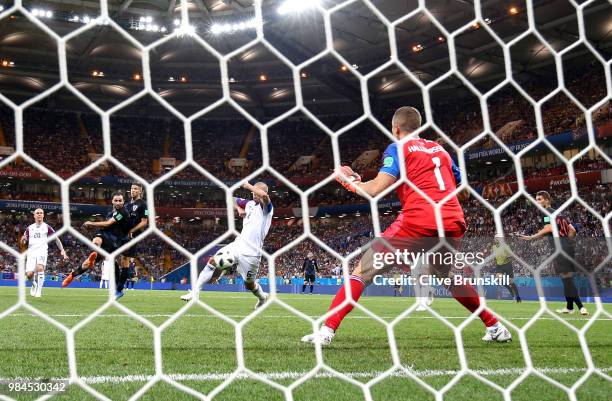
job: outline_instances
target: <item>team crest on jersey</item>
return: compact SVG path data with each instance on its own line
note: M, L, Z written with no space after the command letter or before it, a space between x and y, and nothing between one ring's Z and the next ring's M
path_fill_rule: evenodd
M137 205L133 205L132 207L133 211L136 211L138 206Z

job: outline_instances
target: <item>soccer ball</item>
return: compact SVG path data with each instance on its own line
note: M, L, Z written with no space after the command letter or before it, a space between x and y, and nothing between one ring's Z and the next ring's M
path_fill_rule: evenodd
M220 249L214 256L214 260L217 267L222 270L228 270L232 268L236 263L236 258L233 252L227 249Z

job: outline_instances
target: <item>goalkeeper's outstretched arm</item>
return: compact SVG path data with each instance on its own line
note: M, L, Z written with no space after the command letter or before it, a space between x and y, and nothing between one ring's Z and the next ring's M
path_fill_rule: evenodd
M342 175L338 175L337 180L342 185L348 190L352 192L357 193L365 197L366 194L372 197L376 196L395 183L398 180L393 176L384 172L379 172L375 178L366 182L361 182L360 176L347 166L343 166L338 172L352 179L352 180L344 178ZM358 192L357 188L362 189Z
M390 175L385 173L379 172L375 178L369 181L365 182L355 182L356 186L369 195L373 197L376 196L392 185L396 182L396 178ZM356 192L359 193L359 191Z

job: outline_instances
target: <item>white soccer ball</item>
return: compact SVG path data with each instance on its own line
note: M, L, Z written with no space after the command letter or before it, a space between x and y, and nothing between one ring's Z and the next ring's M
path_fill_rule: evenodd
M214 256L214 260L217 267L222 270L228 270L232 268L236 263L236 257L233 252L227 249L220 249Z

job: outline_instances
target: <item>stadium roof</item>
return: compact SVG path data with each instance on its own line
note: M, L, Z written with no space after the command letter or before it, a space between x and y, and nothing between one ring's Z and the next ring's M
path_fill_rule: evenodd
M143 89L141 51L109 25L98 24L67 42L69 80L101 108L107 109ZM55 40L20 13L14 11L0 22L0 91L14 101L21 102L57 83L59 67ZM150 54L152 86L163 98L188 115L221 97L219 64L214 56L187 34L155 47ZM228 67L232 97L255 115L264 118L273 117L293 106L295 97L291 71L261 43L241 52L230 60ZM505 78L504 51L484 26L470 24L474 17L471 1L436 0L427 2L431 15L449 32L466 26L455 39L457 69L481 91L489 90ZM331 22L334 49L359 73L366 74L389 60L390 52L387 27L363 2L357 1L332 13ZM222 54L228 54L253 40L256 34L250 22L255 16L251 0L191 0L188 7L191 29ZM300 70L305 104L315 113L361 113L360 83L338 58L328 54ZM291 62L299 64L320 53L325 47L323 16L316 10L279 14L283 0L264 1L264 34L267 40ZM396 26L399 59L421 82L428 83L447 72L450 64L447 39L425 13L419 13ZM173 32L180 23L180 1L144 0L109 0L109 13L115 21L141 43L147 45ZM576 9L566 0L536 0L534 17L538 30L554 50L560 51L579 39ZM68 34L99 15L99 3L94 1L44 1L44 9L36 2L24 0L23 5L60 36ZM512 70L520 83L553 79L555 70L554 59L547 47L531 34L510 48ZM398 67L390 67L372 77L368 83L373 108L393 107L395 101L422 97L418 86ZM505 1L483 1L482 14L485 23L506 43L528 29L526 10ZM606 0L595 2L584 10L586 38L606 60L611 56L612 7ZM394 21L416 9L417 1L372 0L384 17ZM563 63L565 69L579 68L597 59L582 44L564 56ZM467 92L459 79L446 79L433 89L457 97ZM344 2L324 0L320 4L328 8ZM10 6L5 0L4 10Z

